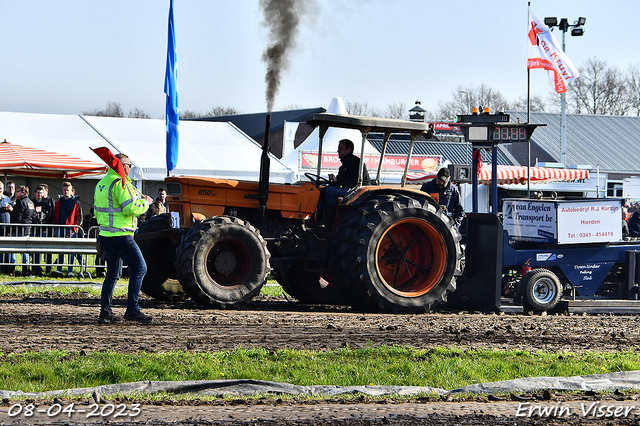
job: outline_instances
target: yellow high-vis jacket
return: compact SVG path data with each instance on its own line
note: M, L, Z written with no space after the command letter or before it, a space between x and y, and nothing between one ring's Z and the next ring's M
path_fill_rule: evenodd
M99 228L99 236L112 237L126 235L133 235L136 227L136 217L141 215L146 212L149 206L144 199L138 198L137 194L129 177L126 177L125 189L123 188L121 176L114 170L110 168L106 176L99 181L95 188L94 195L94 212Z

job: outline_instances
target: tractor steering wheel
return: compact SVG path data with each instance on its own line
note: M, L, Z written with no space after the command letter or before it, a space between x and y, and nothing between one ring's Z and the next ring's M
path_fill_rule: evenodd
M304 176L310 180L317 188L321 185L327 185L331 184L329 180L319 175L307 172L308 173L304 173Z

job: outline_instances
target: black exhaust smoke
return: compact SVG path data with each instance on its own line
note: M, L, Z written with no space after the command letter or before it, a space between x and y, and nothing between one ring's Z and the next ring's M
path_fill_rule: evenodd
M288 68L289 64L288 56L296 44L296 37L299 31L299 24L303 16L310 11L314 11L317 7L315 0L260 0L264 18L263 25L268 28L269 44L262 55L262 60L266 65L266 76L265 74L267 112L272 112L275 97L279 89L282 72Z
M289 52L295 47L300 21L305 13L317 7L315 0L259 0L263 11L264 18L263 25L269 29L269 44L262 55L262 60L266 65L266 73L265 77L267 110L265 132L261 160L258 195L260 217L265 216L268 197L270 164L269 151L269 142L271 118L275 97L279 89L282 72L287 69L289 64L288 59Z

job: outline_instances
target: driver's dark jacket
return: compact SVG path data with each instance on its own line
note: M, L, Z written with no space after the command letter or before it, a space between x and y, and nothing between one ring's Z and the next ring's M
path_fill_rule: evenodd
M332 186L338 186L344 188L353 188L357 186L359 174L360 160L361 159L351 153L349 153L341 159L342 164L339 169L336 181L331 183ZM366 165L364 165L363 174L363 185L370 185L370 179Z

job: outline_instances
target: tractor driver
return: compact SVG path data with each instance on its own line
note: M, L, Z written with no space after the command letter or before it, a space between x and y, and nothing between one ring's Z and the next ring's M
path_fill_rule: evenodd
M460 194L456 186L452 185L449 169L445 167L440 169L436 177L422 185L421 191L426 192L431 194L436 193L438 194L438 203L444 208L447 215L453 219L457 230L459 228L464 216L464 208L461 203Z
M354 145L352 141L348 139L342 139L338 145L338 154L342 164L339 168L337 176L329 174L330 184L321 188L322 192L318 204L318 213L317 217L322 217L318 222L324 224L330 224L334 218L339 198L344 197L349 190L357 186L359 177L360 159L353 154L354 149ZM363 185L370 185L370 179L366 165L363 166Z

